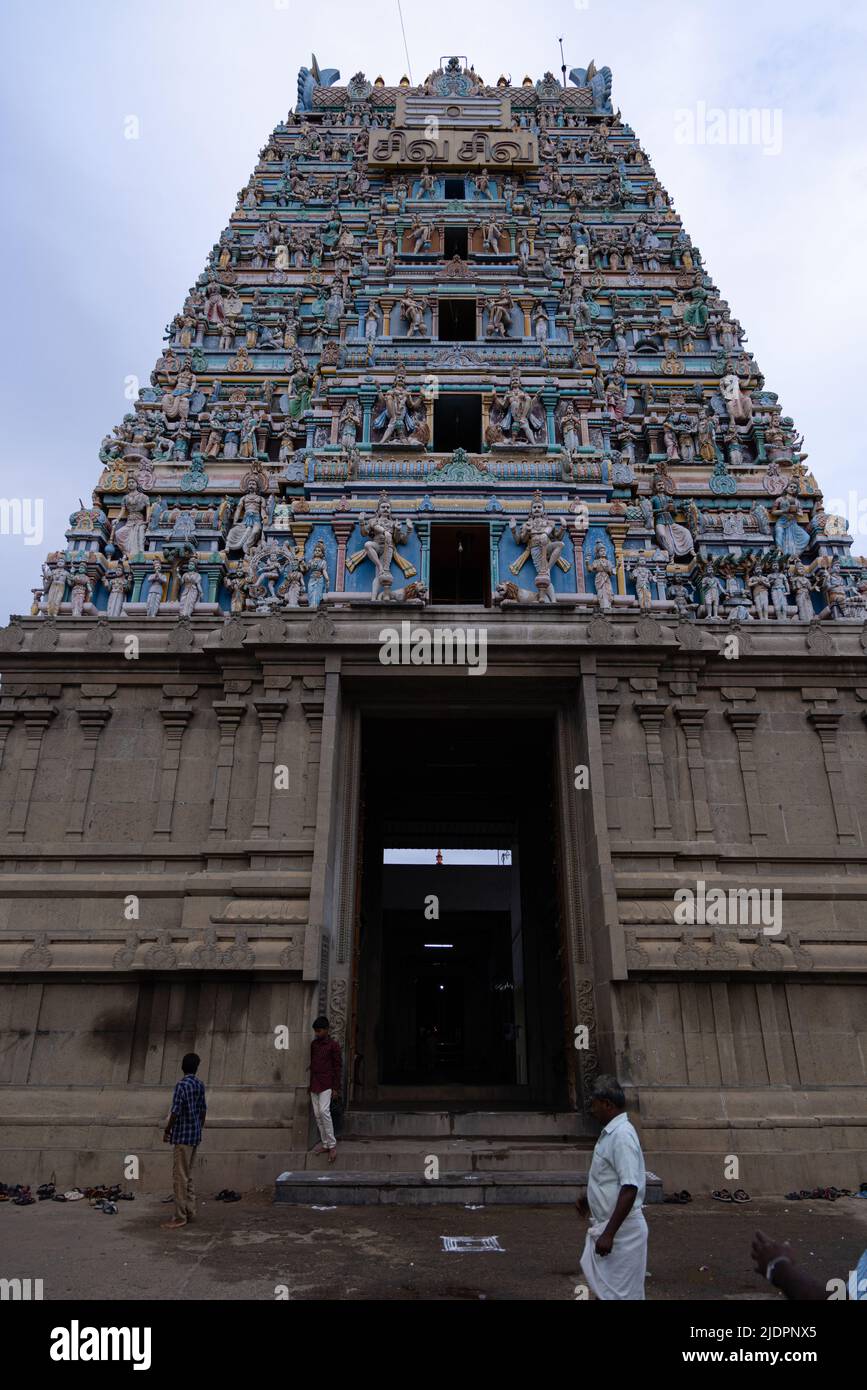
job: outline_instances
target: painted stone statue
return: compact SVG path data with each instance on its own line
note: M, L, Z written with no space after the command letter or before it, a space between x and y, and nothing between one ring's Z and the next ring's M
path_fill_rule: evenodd
M167 589L168 577L163 570L159 559L155 559L148 579L146 597L146 617L151 618L158 616Z
M192 398L197 389L197 379L189 365L184 363L179 370L174 384L163 395L161 404L163 414L166 420L172 422L186 422L189 416Z
M411 337L417 335L422 336L426 335L425 314L427 307L427 301L423 299L417 299L410 288L401 299L399 306L404 319L407 324L407 336Z
M665 480L656 475L652 482L653 492L649 505L646 499L641 499L640 505L647 524L654 532L658 543L672 558L688 556L694 552L694 542L690 530L685 526L674 521L672 506L665 484Z
M715 571L712 562L708 560L698 580L698 588L703 605L705 618L709 620L717 620L719 616L719 608L723 590L722 583Z
M46 596L45 605L45 612L48 617L57 617L64 598L67 584L72 582L73 575L62 560L58 559L53 564L49 562L43 566L44 591Z
M652 606L652 593L653 571L645 559L640 557L630 566L639 607L642 613L650 613Z
M307 587L308 605L312 608L318 608L329 586L329 577L325 544L323 540L319 538L314 545L312 555L307 564Z
M564 547L565 521L562 517L555 521L547 515L541 497L537 496L532 502L529 515L525 521L519 525L515 519L511 519L509 525L516 544L525 547L524 552L510 566L511 573L518 574L529 556L535 569L537 595L540 602L556 603L556 595L553 584L552 569L560 561Z
M112 528L113 539L125 556L132 557L144 551L148 508L148 497L136 486L123 497L121 508Z
M107 618L120 618L123 614L125 600L132 584L132 578L124 562L124 566L113 564L107 569L103 582L108 594L106 613Z
M519 372L516 368L512 373L509 388L501 398L495 391L492 397L492 405L501 411L500 427L505 434L513 436L520 442L535 445L544 424L542 420L534 409L534 399L522 386Z
M77 618L83 616L84 605L90 600L93 586L84 567L80 567L73 576L70 589L70 608L71 616Z
M809 533L799 524L797 519L801 510L798 495L798 486L796 480L790 480L786 487L785 492L779 496L770 513L774 526L774 537L777 548L785 555L797 558L809 544L810 538Z
M734 371L730 370L720 379L720 390L731 424L736 426L750 424L753 412L752 401L749 395L743 391L739 377Z
M805 622L810 622L814 619L815 613L811 597L814 587L813 581L806 566L801 562L796 560L790 567L789 576L789 581L796 606L798 620Z
M489 320L487 330L488 335L497 335L504 338L509 335L514 307L514 301L510 293L504 289L497 294L489 305Z
M370 597L375 601L388 597L393 581L390 571L392 562L396 563L407 578L412 578L416 572L414 566L398 553L398 547L406 543L413 530L413 522L407 517L402 523L393 517L390 503L384 494L380 499L375 514L369 518L362 511L359 515L358 524L364 541L362 549L346 561L350 572L365 558L374 565L374 576Z
M389 442L396 436L406 442L418 443L422 442L418 436L418 423L413 410L422 409L422 402L420 396L413 396L407 386L404 372L398 372L395 377L394 384L383 392L380 398L383 408L373 421L374 428L383 431L378 443L385 444Z
M242 550L246 554L258 543L266 517L267 502L258 492L249 491L243 496L236 509L233 518L233 524L226 538L226 551Z
M599 539L594 546L594 559L587 564L587 569L594 577L594 586L600 611L608 611L612 608L613 596L613 583L615 572L614 567L609 557L604 543Z
M178 614L182 619L192 617L203 596L203 582L195 561L190 560L185 571L181 574Z
M362 425L362 414L357 399L353 397L349 397L344 404L338 418L338 431L339 441L344 448L351 448L356 444Z

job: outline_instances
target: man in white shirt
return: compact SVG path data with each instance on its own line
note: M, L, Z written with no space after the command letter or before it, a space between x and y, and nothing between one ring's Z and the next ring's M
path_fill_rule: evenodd
M627 1118L624 1092L614 1077L600 1077L594 1086L591 1104L592 1113L603 1127L595 1148L588 1179L587 1192L576 1204L579 1214L591 1218L580 1266L591 1290L599 1300L644 1300L648 1228L642 1210L646 1180L645 1164L637 1132Z

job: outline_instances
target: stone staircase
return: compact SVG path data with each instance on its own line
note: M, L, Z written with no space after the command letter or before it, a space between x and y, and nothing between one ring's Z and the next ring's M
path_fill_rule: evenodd
M573 1203L585 1186L594 1140L585 1134L583 1118L572 1112L513 1111L381 1110L351 1110L339 1140L337 1161L332 1166L324 1155L306 1154L304 1168L282 1173L276 1181L275 1201L306 1205L429 1204L491 1205L506 1204ZM659 1180L648 1175L647 1201L661 1200Z

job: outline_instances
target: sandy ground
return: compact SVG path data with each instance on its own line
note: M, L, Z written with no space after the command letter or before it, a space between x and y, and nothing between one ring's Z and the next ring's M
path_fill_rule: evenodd
M572 1300L580 1280L579 1259L586 1227L568 1207L508 1207L475 1211L460 1207L343 1207L326 1210L272 1204L270 1193L257 1192L232 1205L200 1199L199 1221L175 1233L159 1229L173 1208L153 1195L120 1204L117 1216L106 1216L87 1205L46 1202L23 1208L0 1203L0 1277L42 1278L45 1299L267 1300L286 1295L292 1300ZM734 1208L699 1197L687 1207L653 1206L646 1209L650 1230L647 1294L649 1300L775 1300L781 1297L752 1272L748 1248L755 1227L792 1242L796 1255L821 1278L846 1277L867 1244L867 1200L842 1199L835 1203L765 1200ZM504 1253L446 1253L442 1247L442 1235L497 1236Z

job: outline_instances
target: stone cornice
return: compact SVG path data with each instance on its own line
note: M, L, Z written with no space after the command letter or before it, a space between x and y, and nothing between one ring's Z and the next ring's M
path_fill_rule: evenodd
M125 634L134 633L140 640L140 657L136 667L161 659L189 668L216 652L243 651L252 656L267 648L378 645L381 627L408 619L416 626L486 627L489 647L520 645L586 647L610 651L626 644L633 655L637 649L659 650L689 659L722 657L727 627L723 624L678 622L673 614L655 614L655 634L643 634L638 608L607 612L603 627L593 607L581 607L575 596L567 601L557 607L539 604L517 605L507 610L370 603L361 596L345 604L327 599L321 610L333 623L332 635L319 641L309 631L314 617L308 609L282 611L276 620L247 613L224 622L205 616L189 620L190 646L179 652L172 642L178 625L170 618L117 620ZM121 654L96 651L88 643L96 619L62 617L53 621L57 643L48 651L36 640L46 625L42 618L15 618L9 628L0 629L0 667L12 676L37 662L41 674L50 669L55 673L71 655L104 674L134 676ZM828 651L812 652L805 642L811 625L799 622L750 624L750 650L740 658L739 667L766 657L803 662L820 678L823 668L837 657L866 659L867 626L855 620L826 623ZM694 637L701 639L698 651L691 645Z

